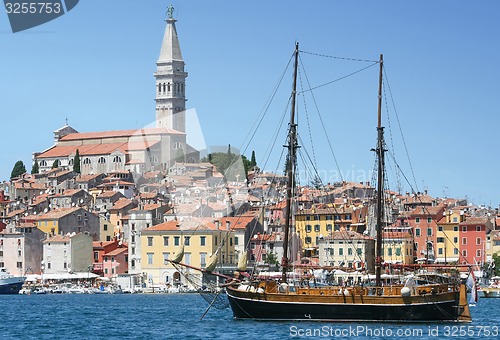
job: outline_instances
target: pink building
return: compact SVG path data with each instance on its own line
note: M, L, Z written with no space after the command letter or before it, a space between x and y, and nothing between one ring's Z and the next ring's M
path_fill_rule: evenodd
M118 274L123 274L128 273L128 248L126 245L104 254L103 259L104 259L103 264L103 268L104 276L110 278L117 277Z

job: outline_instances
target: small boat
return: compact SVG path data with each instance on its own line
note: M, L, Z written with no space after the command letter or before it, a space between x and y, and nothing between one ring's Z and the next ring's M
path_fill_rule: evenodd
M22 276L15 276L7 272L5 268L0 268L0 294L18 294L21 289L25 283L26 277Z
M491 277L490 286L486 287L483 287L481 290L482 294L481 297L488 298L500 298L500 276L496 276L492 278Z

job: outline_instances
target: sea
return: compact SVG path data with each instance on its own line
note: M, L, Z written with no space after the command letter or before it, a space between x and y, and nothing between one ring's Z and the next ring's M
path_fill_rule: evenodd
M364 323L283 322L240 320L234 320L230 309L218 309L212 308L204 315L209 305L199 294L58 294L36 295L0 295L0 339L212 339L270 339L347 338L385 339L406 338L435 339L453 338L468 339L490 338L500 339L500 299L480 299L476 305L471 307L473 322L468 324L448 323L404 324Z

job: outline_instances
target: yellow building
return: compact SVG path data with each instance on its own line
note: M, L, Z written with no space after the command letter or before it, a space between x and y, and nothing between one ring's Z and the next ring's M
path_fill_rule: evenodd
M166 286L187 286L194 289L192 282L201 283L201 273L195 270L184 267L175 268L168 260L184 245L184 255L182 263L199 268L205 268L211 255L219 248L217 272L232 271L236 268L236 263L234 235L234 231L217 221L206 223L201 222L195 226L188 227L179 225L179 222L174 220L153 226L142 231L141 238L141 254L142 272L146 274L148 286L168 285ZM187 274L190 279L185 279Z
M388 231L390 232L384 232L383 237L383 259L385 263L404 264L414 264L414 244L412 236L409 232L404 232L398 231L394 232Z
M334 231L339 231L343 230L350 231L355 231L362 234L366 228L366 223L367 207L361 205L357 206L352 205L346 206L341 205L337 207L315 208L301 210L295 214L295 223L296 231L302 242L302 249L305 250L303 256L310 257L318 256L318 250L319 240L326 237Z
M464 219L459 210L450 210L438 221L438 225L436 233L436 263L451 263L459 261L459 252L460 246L459 239L459 225Z

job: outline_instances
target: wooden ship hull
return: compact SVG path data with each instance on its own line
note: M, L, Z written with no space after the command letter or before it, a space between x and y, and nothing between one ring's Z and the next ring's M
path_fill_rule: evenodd
M466 289L463 284L458 291L448 291L448 285L430 285L423 287L417 287L416 295L401 296L401 287L385 287L377 291L368 288L356 287L349 288L337 287L305 288L296 288L294 292L277 292L279 287L264 287L251 289L230 286L226 288L228 298L235 318L240 319L270 320L321 321L351 321L400 322L471 322L470 313L466 297Z

